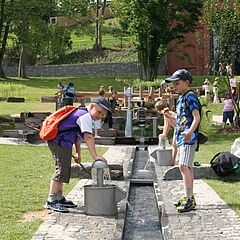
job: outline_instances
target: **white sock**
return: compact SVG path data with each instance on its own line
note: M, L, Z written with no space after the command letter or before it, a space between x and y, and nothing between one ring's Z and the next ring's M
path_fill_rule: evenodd
M57 199L58 201L62 199L63 198L62 191L56 193L57 197Z
M193 194L193 188L186 188L186 196L188 199L192 199L191 198Z
M54 194L50 194L48 197L48 202L53 202L58 200L57 194L55 192Z

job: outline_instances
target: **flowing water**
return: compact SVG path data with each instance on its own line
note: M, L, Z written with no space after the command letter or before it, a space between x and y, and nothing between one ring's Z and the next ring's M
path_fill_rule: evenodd
M103 174L104 180L111 180L110 169L111 168L105 168L104 171L104 176Z
M97 185L97 168L92 168L91 170L91 174L93 181L93 185ZM110 169L108 168L104 168L103 171L103 179L106 180L111 180Z
M150 160L148 155L148 151L146 151L139 149L136 153L133 165L132 179L133 179L130 185L130 189L128 202L130 207L128 207L127 212L125 223L123 240L138 240L143 239L160 240L164 238L162 238L161 229L157 204L153 185L153 181L151 182L155 176L153 165ZM144 180L148 180L144 184ZM143 182L139 180L143 180Z

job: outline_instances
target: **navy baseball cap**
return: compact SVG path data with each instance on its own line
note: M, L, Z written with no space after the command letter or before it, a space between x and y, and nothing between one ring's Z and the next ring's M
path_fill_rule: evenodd
M92 100L94 101L91 102L99 104L102 108L106 110L111 112L112 110L108 101L103 97L98 97Z
M189 72L185 69L180 69L176 71L172 74L172 76L164 80L168 83L179 80L189 80L190 82L191 83L193 79L190 73L191 72Z

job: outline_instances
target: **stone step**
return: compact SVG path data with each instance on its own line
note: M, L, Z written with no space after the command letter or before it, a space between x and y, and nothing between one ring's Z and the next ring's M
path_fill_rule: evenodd
M117 136L117 132L116 129L99 129L98 131L98 135L102 137L116 137Z
M13 129L15 130L3 130L2 135L3 137L14 138L26 138L26 139L31 136L33 137L34 135L34 138L39 139L38 131L34 130L19 130Z
M97 137L93 138L95 139L95 144L106 145L115 145L115 137Z
M32 117L30 118L44 119L52 113L50 112L21 112L20 115L20 117L25 118L27 118Z

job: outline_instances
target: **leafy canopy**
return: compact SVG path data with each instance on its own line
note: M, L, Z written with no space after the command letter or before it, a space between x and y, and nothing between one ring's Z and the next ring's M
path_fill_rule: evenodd
M152 80L156 78L157 74L157 70L161 59L166 53L169 50L171 41L177 39L183 39L184 34L194 30L201 12L202 2L201 0L195 0L187 1L179 0L175 1L169 0L118 0L115 4L118 8L117 15L122 26L125 29L137 39L135 43L138 51L139 61L142 66L143 75L146 80Z
M219 61L225 64L230 63L240 56L240 51L239 47L240 43L240 1L238 0L225 1L213 0L208 0L204 2L204 16L209 26L211 31L214 33L214 37L216 41L217 45L216 51L218 55Z

